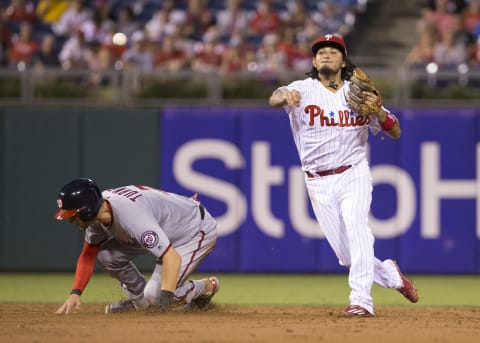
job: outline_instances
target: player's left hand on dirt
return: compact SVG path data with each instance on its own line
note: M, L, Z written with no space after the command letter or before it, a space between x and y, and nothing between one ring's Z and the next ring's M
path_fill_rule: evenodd
M75 294L71 294L69 297L55 313L56 314L65 314L67 315L71 313L74 313L80 309L81 302L80 300L80 296Z
M350 88L346 98L349 105L354 112L363 116L377 115L381 109L382 105L382 99L380 93L376 87L366 74L358 67L353 71L350 81Z

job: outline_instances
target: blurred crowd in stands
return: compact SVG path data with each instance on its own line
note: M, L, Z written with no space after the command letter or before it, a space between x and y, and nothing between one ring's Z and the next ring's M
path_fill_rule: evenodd
M406 60L406 64L412 67L423 67L429 63L432 62L445 69L457 67L464 64L474 68L480 67L480 0L435 0L428 1L422 9L421 18L418 23L417 29L418 35L416 43L412 48L409 53Z
M358 15L366 9L367 0L178 0L10 0L0 2L0 67L21 70L28 68L61 68L65 70L87 69L94 71L121 70L128 68L136 68L146 72L157 70L175 71L184 70L227 73L236 71L271 72L290 70L308 71L311 65L311 42L324 33L336 33L348 38ZM424 31L434 30L428 26L434 26L426 14ZM443 9L430 9L431 15L439 16ZM443 26L450 27L449 20L445 19Z

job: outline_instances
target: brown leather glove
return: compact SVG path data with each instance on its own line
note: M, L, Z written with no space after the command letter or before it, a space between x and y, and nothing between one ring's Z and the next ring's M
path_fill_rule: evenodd
M380 93L373 83L369 78L361 69L357 67L354 70L350 79L350 87L347 96L347 101L351 109L356 113L363 116L375 115L378 114L381 109L382 103L382 99Z

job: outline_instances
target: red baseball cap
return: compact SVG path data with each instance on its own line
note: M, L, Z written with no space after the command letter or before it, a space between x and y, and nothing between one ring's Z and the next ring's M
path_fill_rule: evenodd
M338 35L334 34L325 34L319 38L313 43L312 47L312 51L315 56L317 52L320 48L321 48L325 46L332 46L338 49L345 55L347 55L347 51L345 42L344 42L343 38Z

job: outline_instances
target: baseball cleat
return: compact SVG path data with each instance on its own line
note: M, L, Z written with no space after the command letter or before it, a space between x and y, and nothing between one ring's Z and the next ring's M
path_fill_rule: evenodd
M206 310L212 299L214 295L218 292L220 285L218 278L214 277L211 277L200 280L205 283L205 292L197 298L193 299L187 309L190 310Z
M105 307L105 314L114 313L126 312L131 311L141 311L147 309L150 305L147 299L141 296L134 299L123 299L115 302Z
M349 305L344 309L343 314L344 317L373 317L374 315L364 308L358 305Z
M405 277L399 268L395 261L393 262L399 274L402 281L402 285L399 289L398 287L397 289L403 296L411 302L414 303L418 302L419 296L418 297L418 292L413 283Z
M128 299L124 299L112 303L112 304L107 305L105 308L105 314L118 313L126 312L131 311L135 311L136 309L134 305L132 300Z

